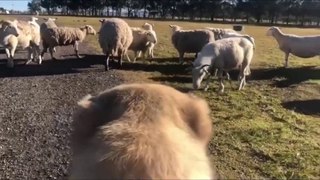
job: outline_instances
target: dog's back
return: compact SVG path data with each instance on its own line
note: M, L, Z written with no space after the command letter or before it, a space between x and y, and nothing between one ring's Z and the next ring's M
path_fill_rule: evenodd
M183 94L172 88L166 86L153 84L131 84L129 85L122 85L102 93L95 97L88 96L79 102L80 110L74 115L74 129L72 142L73 152L73 162L71 174L71 179L104 179L108 178L125 179L213 179L214 175L208 158L206 152L208 142L211 136L211 124L208 107L205 101L191 95Z

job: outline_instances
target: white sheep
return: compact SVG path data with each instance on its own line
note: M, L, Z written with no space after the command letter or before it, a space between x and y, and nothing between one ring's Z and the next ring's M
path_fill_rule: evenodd
M245 76L250 74L250 68L249 68L254 52L253 48L253 44L247 38L239 37L232 37L230 38L222 39L205 45L194 62L192 71L193 85L194 89L199 89L202 81L205 76L208 75L210 76L214 68L218 68L218 76L220 84L220 93L224 92L223 77L222 78L223 73L236 68L240 67L240 70L238 78L240 80L239 89L240 90L246 85ZM209 82L210 78L208 78L205 90L207 90L209 86Z
M139 28L131 28L133 37L133 40L131 44L128 49L134 51L135 56L133 61L135 62L137 58L138 57L139 57L141 52L142 52L143 58L144 61L145 59L145 55L147 51L149 54L150 48L150 46L152 46L152 50L157 41L157 38L155 32L152 30L146 30ZM126 54L128 61L131 61L128 55L128 53L126 53Z
M25 21L18 21L16 20L12 21L9 20L5 21L1 21L1 44L5 46L6 48L6 53L8 58L7 65L7 66L13 68L14 64L13 60L16 48L19 46L23 49L27 49L28 51L28 56L26 64L27 64L32 61L33 58L38 58L38 63L41 64L42 58L41 60L40 51L40 40L41 42L40 34L36 26ZM18 34L18 36L15 35ZM16 28L11 28L14 27Z
M154 30L154 24L150 24L146 22L146 23L142 25L142 28L146 30L152 31L155 36L155 38L156 36L157 38L156 33ZM148 56L151 58L154 58L154 48L156 43L150 43L147 51L148 52Z
M67 27L56 27L50 28L46 30L46 34L42 37L45 40L46 44L49 48L50 52L52 59L56 59L53 55L53 48L57 46L64 46L73 45L77 58L81 58L79 54L79 43L83 41L87 35L93 35L97 34L93 27L89 25L85 25L85 26L79 28ZM44 52L48 51L47 50L45 46L43 52ZM52 50L50 50L51 47Z
M17 25L18 21L16 20L12 21L8 20L4 21L1 21L0 24L0 43L5 47L5 51L7 56L7 67L13 67L14 65L14 64L13 60L18 43L18 38L16 38L20 35L18 33L18 29Z
M273 36L276 40L278 43L280 50L284 52L285 54L285 67L288 67L288 58L290 53L296 56L303 58L310 58L315 56L320 55L320 37L319 35L315 36L301 36L290 34L286 34L282 32L281 31L278 27L270 27L267 32L268 37L269 36Z
M101 27L99 33L99 42L101 49L102 47L103 52L106 56L105 63L105 70L108 71L109 69L109 62L110 56L115 57L113 56L118 56L118 62L120 67L122 66L122 62L123 56L127 53L128 49L131 44L133 40L132 30L131 29L127 23L123 20L118 18L111 18L107 19L103 19L99 20L101 23Z
M185 53L195 53L197 54L200 50L201 52L202 47L208 43L214 41L214 35L212 31L204 29L192 30L182 30L181 26L173 25L169 25L172 29L172 38L171 36L172 43L177 50L179 54L179 62L183 64L183 57Z
M43 60L44 54L46 52L47 52L48 47L50 52L51 53L56 52L56 49L54 48L49 48L49 47L48 43L47 43L45 38L43 37L50 36L51 30L52 32L51 28L58 27L55 22L58 19L56 18L42 18L46 21L40 25L40 32L42 40L43 50L41 54Z

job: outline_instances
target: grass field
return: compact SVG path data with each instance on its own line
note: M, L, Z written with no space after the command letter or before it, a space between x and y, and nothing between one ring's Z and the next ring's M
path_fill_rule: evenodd
M222 96L217 93L218 84L213 82L208 92L197 91L193 92L207 100L210 106L214 129L214 134L209 146L209 152L217 170L223 179L259 179L264 178L269 179L320 179L320 67L319 57L304 59L291 56L289 60L289 69L282 68L284 63L284 55L278 48L276 41L272 38L266 36L267 27L247 25L243 33L249 34L255 38L256 44L256 49L252 65L252 73L249 78L246 88L242 91L236 91L236 73L231 73L233 80L231 84L226 83L226 91ZM184 71L187 66L178 65L177 53L171 44L169 24L177 24L187 29L210 27L231 28L231 25L203 23L141 20L128 20L130 26L140 26L145 22L154 23L159 42L156 46L155 51L156 59L150 63L138 62L134 64L125 63L123 69L119 71L128 82L156 82L170 85L184 91L191 91L191 75ZM57 25L77 26L91 23L98 31L100 24L97 18L58 17ZM282 28L283 32L303 35L320 34L319 29ZM100 52L96 37L90 35L84 43L90 43Z

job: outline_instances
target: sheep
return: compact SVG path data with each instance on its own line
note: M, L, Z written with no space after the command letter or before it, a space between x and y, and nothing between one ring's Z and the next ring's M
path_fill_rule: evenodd
M216 39L214 39L214 33L209 30L202 29L196 30L182 30L180 26L174 25L169 25L172 29L172 38L171 36L172 43L177 50L179 54L179 61L181 65L183 63L183 59L184 53L196 53L196 54L201 50L203 46L210 42L212 42Z
M40 30L40 26L36 21L39 19L35 17L31 17L31 20L27 22L31 25L34 26L36 34L38 35L37 38L39 38L39 33L41 38ZM41 55L40 52L37 52L36 49L33 49L33 54L39 53L37 54ZM42 62L42 58L41 56L41 60L39 60L38 64L41 64ZM41 49L37 50L40 51L40 50Z
M209 116L209 108L205 100L199 98L194 95L182 93L168 86L157 84L151 84L144 83L140 84L124 84L105 91L94 97L88 95L78 102L79 106L73 117L71 141L71 146L73 154L71 168L70 179L213 179L217 178L215 172L211 166L210 160L206 152L208 143L211 137L212 131L212 122Z
M143 60L145 60L145 54L146 52L150 52L150 46L152 46L152 50L157 41L157 38L155 32L152 30L145 30L138 28L131 28L133 37L133 40L131 44L128 49L134 51L135 56L133 61L135 62L137 58L138 56L139 58L141 51L143 55ZM126 54L128 61L131 61L127 53ZM150 54L149 55L150 57Z
M320 55L320 36L299 36L291 34L286 34L282 32L281 31L278 27L273 26L269 28L267 32L267 36L272 36L276 39L277 43L278 41L279 49L285 53L285 62L284 67L287 68L288 66L288 61L289 55L290 53L298 57L303 58L310 58L315 56Z
M241 90L246 85L245 76L250 75L250 68L249 68L254 52L253 48L253 44L247 38L239 37L233 37L229 38L223 39L205 45L194 62L192 71L193 87L195 89L199 89L202 81L205 76L208 75L210 76L213 69L216 68L218 69L218 76L220 84L219 93L224 93L223 76L223 71L227 72L232 69L240 67L240 70L238 78L240 82L238 90ZM208 90L209 86L209 77L204 91Z
M58 19L56 18L44 18L42 19L46 21L40 25L40 32L42 41L43 49L42 53L41 54L43 60L44 54L46 52L47 52L48 47L51 54L54 52L56 52L56 49L54 48L49 48L48 42L47 44L45 37L50 36L51 28L53 28L58 27L55 22Z
M215 40L217 40L222 39L225 34L229 34L230 33L235 34L239 34L239 33L232 29L228 29L216 28L207 27L204 29L207 29L213 32L214 34Z
M142 28L146 30L152 31L154 34L156 38L156 32L154 30L154 24L150 24L146 22L146 23L142 25ZM154 48L156 43L150 43L147 51L150 58L154 58Z
M57 46L64 46L73 45L77 58L81 58L79 54L79 43L83 41L85 39L86 35L93 35L97 34L93 27L89 25L86 25L79 28L67 27L57 27L49 28L45 31L45 35L42 37L46 43L44 43L45 45L42 53L42 57L45 51L46 52L48 47L49 47L50 53L53 60L57 60L56 59L53 55L53 48Z
M109 69L109 59L111 54L113 60L114 56L118 56L118 60L119 66L120 68L122 66L122 62L123 56L127 53L128 49L131 44L133 40L132 30L131 29L127 23L123 20L118 18L110 18L108 19L102 19L98 20L101 22L101 27L99 33L99 42L101 49L102 47L103 52L106 56L105 63L105 70L108 71Z
M20 21L16 20L12 21L8 20L6 21L2 21L1 24L1 29L2 34L1 43L3 45L6 47L6 53L8 58L7 65L9 68L13 68L14 64L13 60L16 48L19 46L23 49L27 49L28 51L28 58L26 62L26 64L30 63L31 62L33 58L37 58L38 56L38 63L41 64L42 58L41 60L40 51L40 40L41 42L40 34L36 26L25 21ZM15 27L13 28L7 28L9 27Z
M15 51L17 47L18 43L18 39L17 37L19 36L17 24L19 22L16 20L12 21L8 20L4 21L2 20L0 23L0 43L5 47L5 51L8 59L7 62L7 67L11 67L11 69L14 65L13 59L15 54Z

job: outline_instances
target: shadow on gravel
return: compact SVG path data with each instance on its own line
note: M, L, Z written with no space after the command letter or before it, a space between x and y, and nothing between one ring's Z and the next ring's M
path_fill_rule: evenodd
M320 68L317 68L317 66L305 66L307 67L290 68L262 69L251 69L252 73L250 79L257 80L269 80L274 79L274 84L278 87L288 87L292 85L301 83L305 81L312 80L320 80Z
M6 67L6 60L2 59L0 61L0 77L15 77L28 76L51 75L62 74L77 73L95 69L95 70L104 71L104 67L92 67L95 65L103 65L104 61L103 60L104 56L100 55L81 55L85 57L78 59L75 57L71 57L61 60L44 60L41 65L33 64L25 65L25 60L19 59L15 59L15 65L14 69L10 69Z
M153 59L151 63L147 60L144 62L140 61L140 60L135 63L131 63L127 62L123 64L122 70L135 71L157 72L158 72L165 75L170 75L187 74L187 72L185 69L191 65L189 64L184 64L182 65L177 63L177 60L172 58L164 58L166 59L160 58L155 58L157 59Z
M312 115L319 116L320 118L320 99L316 99L312 100L299 100L286 102L282 103L282 105L283 107L296 112L307 115Z

